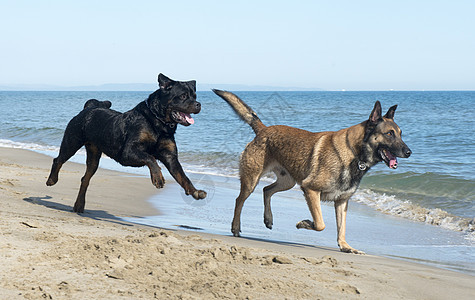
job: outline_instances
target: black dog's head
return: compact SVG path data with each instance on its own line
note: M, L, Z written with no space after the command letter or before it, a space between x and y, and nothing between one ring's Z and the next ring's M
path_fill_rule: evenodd
M376 101L375 105L366 124L364 141L370 150L374 162L384 161L389 168L396 169L398 164L397 157L408 158L412 152L402 139L402 131L394 121L394 116L397 105L392 106L383 117L380 101Z
M190 114L198 114L201 109L201 104L196 101L196 81L193 80L184 82L171 80L171 79L160 73L158 76L159 89L149 96L147 102L153 113L166 123L177 123L188 126L194 123L194 120Z

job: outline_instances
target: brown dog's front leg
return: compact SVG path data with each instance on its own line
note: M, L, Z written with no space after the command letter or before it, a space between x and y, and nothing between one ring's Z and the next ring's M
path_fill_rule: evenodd
M360 254L366 254L363 252L355 249L350 246L346 241L345 235L346 231L346 217L348 205L348 199L341 199L334 202L335 210L337 228L337 239L341 252Z
M296 224L297 229L309 229L319 231L325 230L325 226L322 214L320 202L320 191L316 191L306 188L302 187L307 204L313 219L313 222L309 220L303 220Z

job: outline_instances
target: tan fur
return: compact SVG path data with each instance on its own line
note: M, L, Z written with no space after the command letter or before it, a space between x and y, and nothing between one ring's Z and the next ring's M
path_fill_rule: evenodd
M140 142L151 143L155 143L156 141L156 139L153 134L147 131L141 131L139 135L139 140Z
M264 188L264 223L270 230L274 222L270 205L270 198L274 193L290 189L297 183L302 187L313 221L304 220L297 223L297 228L308 229L322 231L325 227L321 209L321 201L334 201L337 226L337 240L341 251L353 253L364 253L349 246L345 239L346 227L346 215L348 204L348 200L356 190L362 177L369 168L381 160L374 153L380 144L388 142L384 134L391 130L395 131L396 137L392 143L406 148L407 158L410 154L410 150L401 140L401 131L392 119L381 117L379 101L375 105L370 120L335 132L321 132L315 133L287 126L278 125L266 127L252 110L240 99L235 95L229 92L214 90L214 92L228 102L238 115L255 130L256 136L246 147L241 156L240 165L241 191L236 200L232 229L234 236L240 236L240 216L244 202L254 190L261 176L267 172L274 172L278 179L272 184ZM396 106L390 109L387 115L393 116ZM371 129L370 136L365 142L365 133Z

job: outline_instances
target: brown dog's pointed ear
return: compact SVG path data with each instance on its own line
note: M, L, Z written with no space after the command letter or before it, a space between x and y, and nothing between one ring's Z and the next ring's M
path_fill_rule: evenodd
M382 117L382 112L381 105L379 101L376 101L376 102L372 111L369 118L369 121L374 124L375 123L377 123Z
M395 106L390 107L388 111L387 112L384 117L390 119L394 120L394 115L397 108L397 105L393 105Z
M160 89L169 89L174 81L169 78L161 73L158 76L158 81Z

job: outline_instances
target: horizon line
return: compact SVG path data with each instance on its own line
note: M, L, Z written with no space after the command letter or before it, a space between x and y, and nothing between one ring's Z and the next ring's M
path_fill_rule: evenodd
M147 83L107 83L96 85L80 85L66 86L46 84L0 84L0 91L4 92L8 91L15 92L27 91L48 92L62 91L67 92L92 92L97 91L112 92L116 92L120 91L127 92L154 91L158 89L157 84ZM231 84L215 84L205 83L201 84L197 83L197 91L210 91L214 87L231 91L268 92L287 92L291 91L300 92L354 92L358 91L362 92L379 91L398 91L402 92L409 91L417 91L421 92L428 91L475 91L475 89L391 89L349 89L345 88L335 89L326 89L314 87L281 86L263 85Z

